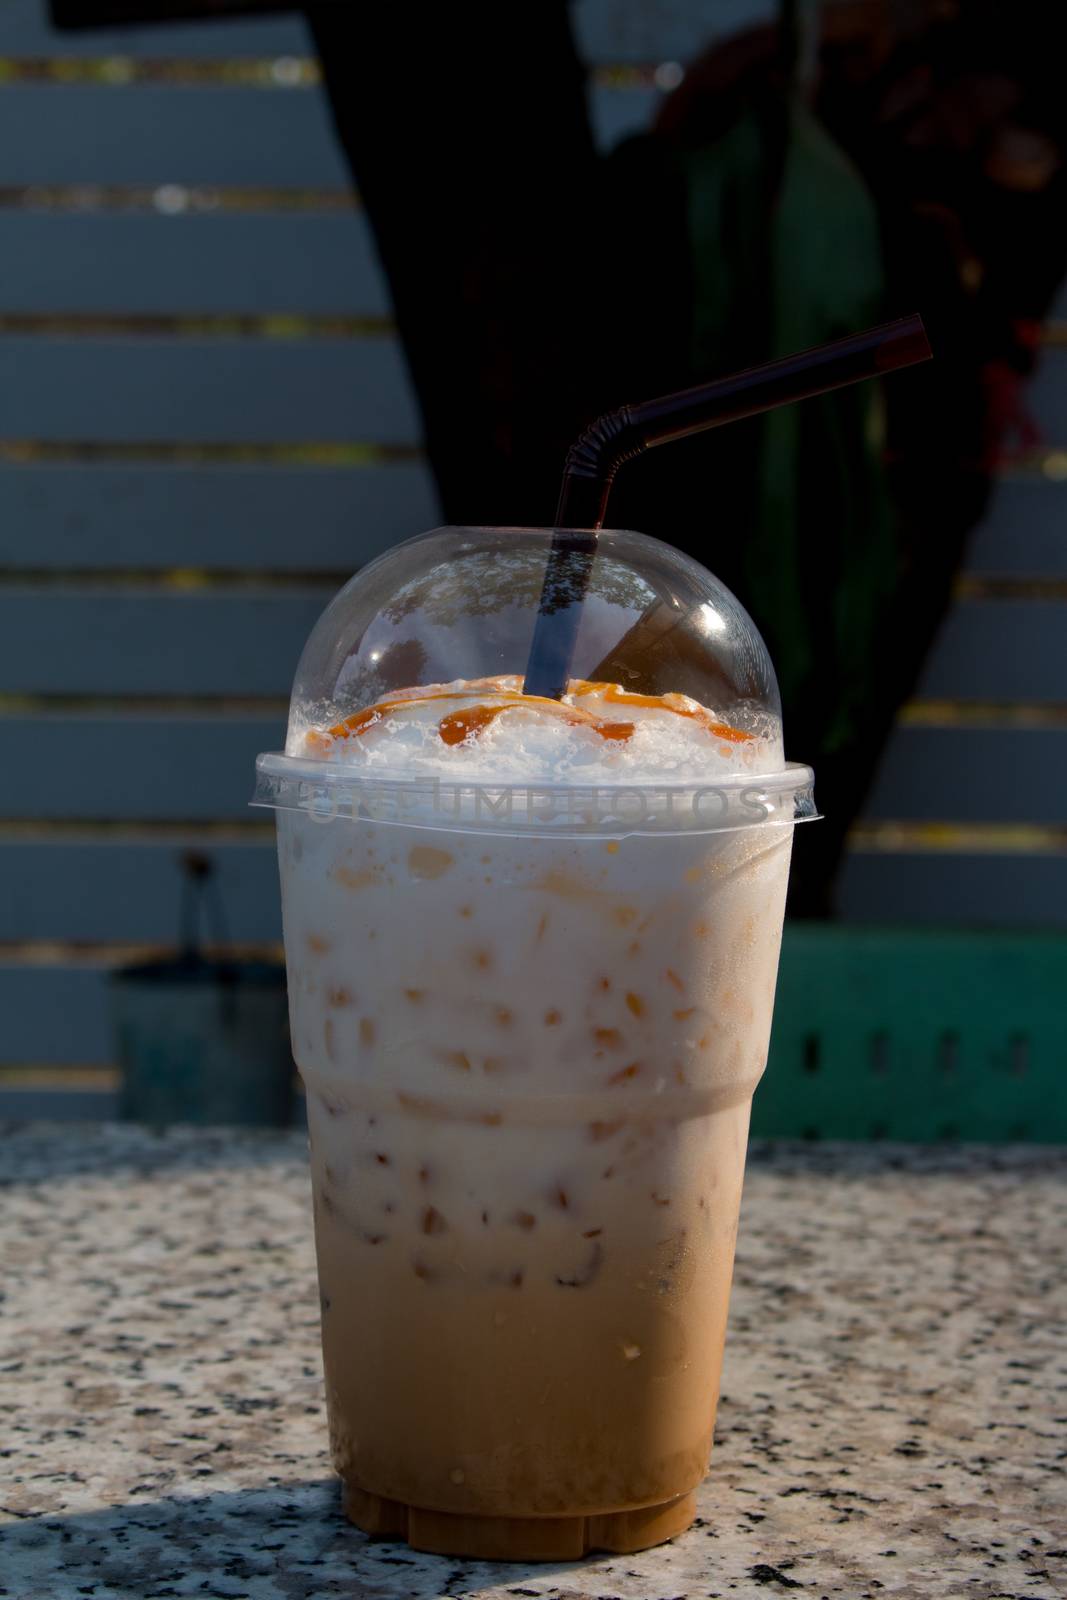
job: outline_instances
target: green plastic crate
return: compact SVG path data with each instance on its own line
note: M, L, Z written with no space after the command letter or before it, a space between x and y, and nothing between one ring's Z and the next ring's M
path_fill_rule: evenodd
M785 932L768 1069L755 1096L752 1130L758 1137L1067 1142L1067 937L1055 934L897 929L790 923Z

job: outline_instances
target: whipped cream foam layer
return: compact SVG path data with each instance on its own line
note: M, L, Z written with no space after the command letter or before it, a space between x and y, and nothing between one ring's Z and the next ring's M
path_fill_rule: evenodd
M306 729L289 747L289 755L343 764L362 776L404 778L435 777L454 782L624 784L713 781L720 778L778 771L784 766L779 725L764 713L742 728L686 695L635 695L617 685L573 680L561 703L522 695L518 676L498 676L394 691L375 704L339 721Z

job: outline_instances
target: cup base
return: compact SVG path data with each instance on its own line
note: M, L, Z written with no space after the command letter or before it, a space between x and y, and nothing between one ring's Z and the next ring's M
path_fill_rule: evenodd
M446 1513L409 1505L372 1494L345 1481L342 1504L347 1517L366 1534L378 1538L405 1541L411 1548L430 1553L488 1560L527 1561L574 1560L594 1551L616 1554L630 1554L663 1543L689 1528L696 1515L696 1500L694 1491L653 1506L606 1514L529 1518Z

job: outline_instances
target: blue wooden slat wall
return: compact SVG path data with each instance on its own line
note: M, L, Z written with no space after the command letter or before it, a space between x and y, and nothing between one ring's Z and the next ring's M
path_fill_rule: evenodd
M218 863L233 939L262 947L280 936L270 829L244 806L254 751L281 741L285 692L304 636L339 574L437 520L433 487L418 454L418 423L371 238L334 143L305 28L295 16L54 36L41 0L2 0L0 60L14 63L0 89L0 714L7 748L20 752L0 800L0 1106L33 1107L22 1078L3 1080L3 1067L99 1068L112 1059L105 984L111 965L175 938L181 848L209 848ZM1032 397L1049 445L1048 474L1008 474L970 548L967 580L928 665L919 700L894 733L844 877L843 912L849 919L1066 925L1067 858L1058 844L1067 753L1066 544L1067 350L1048 349ZM645 123L659 99L648 68L691 57L713 35L771 12L773 0L578 0L575 25L596 74L591 105L604 144ZM62 56L74 63L70 82L40 77L37 61ZM171 63L173 82L146 81L158 61ZM81 1101L105 1110L113 1101L100 1092Z
M920 681L920 695L934 699L1060 702L1067 700L1067 652L1063 649L1067 631L1067 606L1060 600L1037 598L1023 599L960 600L945 621Z
M969 552L969 565L973 571L1001 576L1067 578L1067 484L1037 477L1017 477L999 483L987 516L975 532ZM1067 462L1062 463L1067 476Z
M4 313L80 312L131 315L217 313L387 316L390 306L365 218L354 205L347 210L287 212L255 211L95 212L0 211L0 260L2 267Z
M297 17L285 14L211 23L179 23L64 34L59 43L38 0L5 0L0 9L0 56L171 59L213 59L230 60L305 57L311 52L306 28ZM773 17L777 0L677 0L579 0L574 9L575 30L586 59L597 64L641 64L689 60L714 38Z
M867 818L889 821L951 821L971 824L995 821L1059 826L1063 823L1067 790L1067 737L1062 727L913 727L899 726L891 737L867 805Z
M177 94L173 86L136 82L119 90L81 84L48 85L51 116L41 119L41 85L9 83L0 97L0 169L4 185L85 184L126 185L174 184L305 189L344 187L348 179L343 157L333 135L324 94L318 88L271 91L253 87L183 86ZM590 105L597 134L608 145L645 126L657 97L654 88L594 89Z
M57 33L50 25L46 6L39 0L5 0L0 9L0 56L29 58L78 57L91 59L137 57L151 59L207 59L278 58L306 55L310 48L306 29L298 16L283 14L220 21L209 24L176 23Z
M272 714L205 712L187 716L175 711L163 716L135 712L74 715L42 710L0 717L0 736L5 748L19 751L0 794L0 818L64 820L72 816L92 820L162 820L247 822L251 772L257 753L284 745L285 716L281 706Z
M192 847L208 847L217 866L220 891L226 907L229 937L235 941L256 943L280 938L281 924L274 847L261 822L245 829L236 842L179 828L147 838L135 835L95 838L90 830L74 831L53 842L31 836L0 841L0 875L8 891L0 902L0 943L19 940L83 944L103 941L173 943L178 927L181 882L178 867L180 851Z
M908 849L904 842L892 849L866 849L854 851L843 879L839 900L840 913L848 922L935 926L961 925L982 928L1064 928L1067 899L1067 855L1015 848L1010 841L995 843L979 854L942 849L934 851Z
M106 969L98 962L79 967L48 965L30 966L20 963L0 961L0 1011L6 1019L5 1042L8 1060L54 1066L87 1065L104 1066L113 1059L114 1049L107 1006ZM0 1112L10 1114L6 1090L0 1087Z
M103 594L81 593L76 588L0 586L0 680L18 694L149 695L277 695L287 693L304 639L330 597L330 589L270 590L251 595L222 589L189 593L166 593L133 587Z
M133 83L117 89L88 84L15 83L5 85L0 98L0 171L4 185L81 184L134 185L173 183L194 185L344 188L348 180L343 158L332 133L325 98L319 90L274 92L257 88ZM49 96L48 116L42 116L43 94Z
M397 461L353 467L292 466L271 462L190 466L150 460L133 464L56 462L0 466L0 558L11 570L176 568L351 572L411 533L434 525L438 515L432 484L421 461Z
M0 437L70 441L191 443L221 438L231 443L367 440L376 443L407 444L417 437L417 414L399 345L393 337L350 340L310 339L186 338L57 339L0 335Z

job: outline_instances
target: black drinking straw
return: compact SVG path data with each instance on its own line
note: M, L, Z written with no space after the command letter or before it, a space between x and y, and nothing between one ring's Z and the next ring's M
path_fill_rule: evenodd
M920 316L914 314L872 329L679 392L604 414L588 427L568 452L555 525L524 682L524 693L558 699L565 693L584 599L614 477L621 464L649 448L929 359L932 354Z

